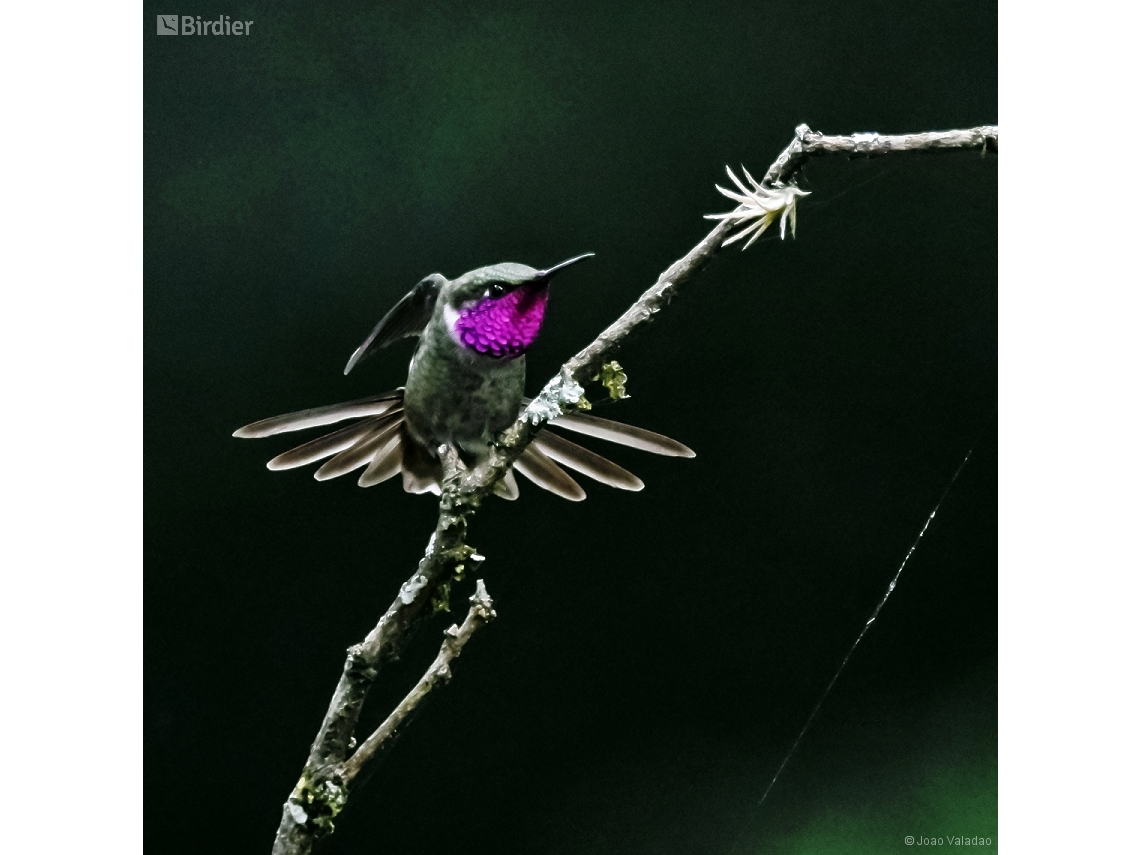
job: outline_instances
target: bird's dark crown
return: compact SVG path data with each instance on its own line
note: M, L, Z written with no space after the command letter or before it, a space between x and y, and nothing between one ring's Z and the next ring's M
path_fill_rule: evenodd
M547 273L525 265L513 263L501 263L472 270L453 281L448 282L441 290L441 297L447 304L457 307L475 300L495 297L516 289L525 284L540 281Z

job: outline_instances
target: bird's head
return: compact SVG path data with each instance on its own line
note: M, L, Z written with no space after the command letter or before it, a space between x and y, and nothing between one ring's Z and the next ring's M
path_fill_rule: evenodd
M476 269L442 286L439 296L445 322L453 339L463 348L495 359L511 359L522 355L537 337L544 319L550 280L558 272L594 254L588 252L545 270L537 270L528 266L514 263L504 263Z

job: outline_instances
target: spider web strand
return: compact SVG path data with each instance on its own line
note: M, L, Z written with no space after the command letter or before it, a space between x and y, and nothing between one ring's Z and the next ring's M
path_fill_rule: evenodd
M973 453L977 443L976 440L962 460L924 524L908 550L882 597L854 641L849 648L775 773L756 806L757 810L764 804L786 766L792 757L817 716L822 706L856 649L867 633L894 590L904 569Z

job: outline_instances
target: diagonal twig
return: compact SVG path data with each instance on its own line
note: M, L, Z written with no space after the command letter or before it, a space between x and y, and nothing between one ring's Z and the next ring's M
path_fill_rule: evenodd
M378 757L392 744L399 728L408 722L434 688L449 681L451 677L450 663L459 656L463 648L475 631L496 617L493 604L482 579L476 582L476 592L470 599L471 605L463 624L459 626L453 625L444 632L445 637L437 657L414 688L352 756L339 767L338 776L346 785L351 784L367 763Z

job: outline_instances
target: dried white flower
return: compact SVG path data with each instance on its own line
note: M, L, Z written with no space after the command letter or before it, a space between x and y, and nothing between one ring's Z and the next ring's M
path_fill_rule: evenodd
M722 243L726 246L751 234L751 239L743 246L746 250L778 217L780 221L781 240L785 235L786 224L790 222L793 239L796 232L796 197L810 195L796 186L776 187L764 187L751 176L742 165L742 171L753 187L747 188L726 165L726 172L741 192L737 193L717 185L717 189L725 196L740 203L734 211L722 214L706 215L706 219L734 220L733 225L750 224Z

